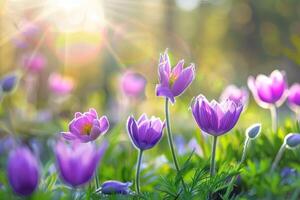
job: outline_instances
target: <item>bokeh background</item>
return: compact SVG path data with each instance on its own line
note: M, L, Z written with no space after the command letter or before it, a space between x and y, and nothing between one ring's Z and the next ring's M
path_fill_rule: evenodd
M18 89L3 100L0 110L1 123L0 136L4 138L12 132L16 134L24 141L30 143L41 138L49 138L64 130L76 111L84 112L91 107L96 108L99 113L108 115L112 129L105 137L116 143L122 141L126 147L118 146L115 151L127 156L136 151L130 145L125 126L126 119L131 114L138 116L144 112L164 118L164 99L155 96L155 86L158 82L157 67L159 54L168 48L173 66L181 59L185 59L186 64L196 63L196 78L184 95L178 98L176 103L171 109L173 129L176 134L188 141L192 138L196 138L197 143L204 143L193 120L189 107L192 97L202 93L210 99L218 99L223 89L230 84L247 87L247 76L260 74L268 74L275 69L286 70L289 84L300 81L300 2L296 0L265 0L261 1L243 0L83 0L44 0L0 0L0 76L14 72L22 74ZM137 72L144 76L147 81L144 97L131 99L124 94L120 86L120 79L127 70ZM262 122L264 127L269 127L271 119L268 111L258 107L251 96L248 108L242 116L238 124L238 129L245 128L255 122ZM73 85L73 90L66 96L54 94L49 88L48 81L50 74L55 72L67 76ZM37 73L25 70L24 57L34 58L38 55L43 55L45 68ZM285 104L280 110L281 123L293 114ZM119 170L123 180L129 179L131 175ZM128 171L134 164L135 158L125 164ZM117 161L112 160L110 165L117 166ZM159 157L159 163L163 163L165 158ZM162 142L167 144L165 137Z

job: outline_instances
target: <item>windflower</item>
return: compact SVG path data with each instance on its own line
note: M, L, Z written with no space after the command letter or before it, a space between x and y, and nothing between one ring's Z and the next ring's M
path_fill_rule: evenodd
M38 187L39 177L40 172L39 171L39 167L37 159L27 147L18 147L17 149L13 150L10 152L7 164L7 174L9 182L12 188L15 193L22 196L26 196L32 194L36 189Z
M5 93L9 93L13 91L17 86L19 81L19 76L16 74L10 74L5 76L0 79L0 91L3 91Z
M84 185L90 181L95 173L100 160L105 152L107 145L105 144L98 148L92 143L76 143L76 142L71 145L69 145L59 140L55 147L55 152L57 163L57 167L61 177L64 182L72 186L72 187L76 187Z
M138 98L144 95L145 88L146 84L146 79L140 74L130 71L126 71L122 76L121 78L120 85L121 88L123 93L127 96L130 97Z
M294 83L296 84L293 84L290 88L288 92L288 103L289 107L297 114L300 115L300 84L298 83Z
M91 108L88 112L83 113L77 112L75 113L75 117L69 124L69 132L62 132L63 137L68 140L78 140L82 142L87 142L95 140L101 135L105 134L109 128L109 122L106 116L103 116L99 118L97 113L95 109Z
M226 87L220 96L220 101L226 101L224 100L229 99L235 102L236 104L241 103L243 104L244 108L247 106L249 97L249 93L248 93L247 89L243 88L244 87L238 88L237 86L233 85L230 85Z
M156 95L158 96L162 96L168 98L173 104L175 101L175 97L181 95L185 90L192 82L194 80L195 74L195 68L194 64L190 64L187 68L183 69L184 63L183 59L182 61L181 59L173 69L171 69L171 65L167 50L162 54L161 53L159 63L158 67L159 81L160 82L156 87Z
M260 74L255 78L251 76L248 79L248 86L251 91L256 102L262 107L268 109L270 109L271 113L272 121L272 127L274 132L276 132L277 131L278 121L277 107L281 106L284 101L285 101L286 97L288 84L287 83L285 73L284 71L275 70L268 76Z
M45 56L41 53L37 52L33 52L35 53L29 54L28 53L23 55L21 60L24 68L25 69L29 71L34 73L38 73L42 71L46 66L47 64L47 60Z
M65 77L57 73L54 73L50 75L48 81L49 88L51 91L53 93L57 95L62 95L64 96L70 94L74 87L74 83L72 79L68 77Z

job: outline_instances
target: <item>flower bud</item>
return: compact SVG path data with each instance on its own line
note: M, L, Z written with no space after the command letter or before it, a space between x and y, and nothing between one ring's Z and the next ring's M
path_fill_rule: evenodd
M0 81L0 84L1 88L4 93L9 93L13 91L16 87L19 79L17 75L15 74L5 75Z
M256 123L247 128L246 132L246 136L250 138L250 139L254 139L259 136L259 135L261 131L261 125L260 123Z
M286 144L288 148L294 148L298 147L298 146L300 143L300 134L298 133L292 133L288 134L285 138L285 144Z
M113 193L122 194L129 194L131 191L129 187L133 185L132 184L131 182L126 182L124 183L119 181L111 180L103 183L101 187L101 192L104 194L115 194Z

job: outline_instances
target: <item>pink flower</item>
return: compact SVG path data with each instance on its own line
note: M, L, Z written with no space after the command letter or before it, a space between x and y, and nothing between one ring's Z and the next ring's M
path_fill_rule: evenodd
M122 75L121 80L121 87L122 91L126 96L133 97L137 98L142 96L143 95L145 90L146 82L145 78L140 74L131 71L127 71Z
M57 73L54 73L50 75L48 81L49 88L54 94L59 95L67 95L72 91L74 87L74 83L72 79L68 77L65 77Z
M23 67L27 70L34 73L38 73L42 71L45 67L47 65L47 61L45 56L42 54L38 52L35 52L31 54L28 53L23 55L21 61Z

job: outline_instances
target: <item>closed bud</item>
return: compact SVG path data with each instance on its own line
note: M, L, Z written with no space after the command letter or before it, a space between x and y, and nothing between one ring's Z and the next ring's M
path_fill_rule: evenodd
M13 91L16 87L18 83L19 79L18 75L14 74L9 74L11 75L7 75L3 77L0 81L0 85L3 92L4 93L9 93Z
M246 136L250 138L250 139L254 139L259 136L259 135L261 131L261 125L260 123L256 123L247 128L246 132Z
M103 183L101 187L101 192L104 194L129 194L131 191L129 187L133 184L130 182L123 182L112 180L111 180Z
M285 144L286 144L288 148L295 148L299 146L300 142L300 134L298 133L292 133L288 134L285 138Z

